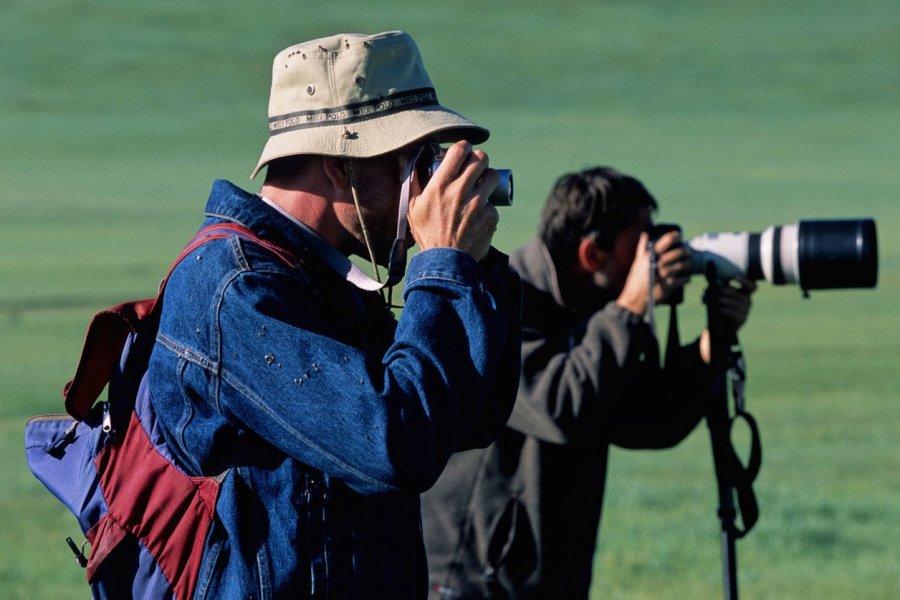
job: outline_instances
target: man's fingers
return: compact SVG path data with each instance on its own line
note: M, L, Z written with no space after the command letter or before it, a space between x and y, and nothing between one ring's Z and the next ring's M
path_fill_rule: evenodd
M482 172L482 174L476 182L473 192L485 203L497 186L499 182L499 175L495 170L487 169Z
M436 180L445 185L457 179L469 163L473 152L472 145L466 141L460 141L450 146L444 153L440 166L432 178L432 180Z
M462 198L464 202L471 200L473 196L479 196L486 201L499 182L498 174L488 168L489 159L486 153L480 150L474 150L471 144L466 141L461 141L452 145L446 150L440 166L432 179L436 180L436 184L446 188L457 185L462 187Z
M487 199L497 184L499 178L496 172L487 169L488 157L482 150L473 150L471 143L463 141L454 144L445 151L441 164L422 193L422 199L427 197L428 207L423 209L417 198L411 201L409 219L413 226L413 234L422 249L434 247L449 247L463 250L477 260L481 260L489 251L491 240L499 221L499 212L487 203Z

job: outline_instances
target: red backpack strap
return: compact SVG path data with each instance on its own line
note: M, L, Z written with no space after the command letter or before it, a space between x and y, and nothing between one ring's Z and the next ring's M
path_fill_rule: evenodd
M121 356L124 345L130 333L137 331L140 322L150 314L156 302L155 298L123 303L95 314L89 324L78 365L74 377L63 387L63 395L67 412L79 421L86 418L92 406L108 383L113 372Z
M197 247L213 239L218 239L231 236L238 236L264 248L276 256L291 268L301 261L291 252L256 235L251 229L236 223L217 223L201 229L193 239L185 248L170 268L170 273L183 258Z
M128 336L138 331L142 322L161 309L161 298L168 278L180 262L195 249L212 240L236 236L247 240L268 250L291 268L301 261L295 255L275 244L259 237L251 229L235 223L219 223L201 229L174 260L160 286L157 297L123 303L95 314L89 324L82 351L74 377L63 387L63 395L67 412L79 421L86 418L91 408L106 386L119 361Z

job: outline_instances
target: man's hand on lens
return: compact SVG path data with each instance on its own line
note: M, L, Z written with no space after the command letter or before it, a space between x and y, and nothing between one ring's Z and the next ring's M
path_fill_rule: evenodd
M758 288L752 280L741 278L734 278L720 285L708 288L704 294L703 301L712 308L714 314L724 319L736 331L746 323L751 306L751 295ZM700 353L703 361L709 364L711 360L711 351L709 330L705 329L701 334L700 343Z
M469 254L477 261L481 261L487 254L499 220L499 214L496 208L488 204L487 199L498 183L498 174L488 168L488 156L482 151L473 149L470 143L462 141L451 146L446 152L440 166L420 194L412 199L409 209L408 218L413 237L422 250L437 247L456 248Z
M751 307L751 295L757 288L756 284L751 280L743 278L734 278L716 287L707 289L703 297L704 302L712 307L716 315L722 318L736 331L746 323Z

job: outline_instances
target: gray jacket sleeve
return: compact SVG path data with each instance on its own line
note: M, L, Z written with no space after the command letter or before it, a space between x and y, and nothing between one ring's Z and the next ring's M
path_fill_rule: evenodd
M682 348L669 370L660 368L658 344L649 327L636 315L611 302L573 327L562 328L555 324L528 324L523 327L522 368L518 399L508 426L527 434L553 443L610 443L633 448L667 447L676 444L690 432L705 412L705 391L709 381L695 344Z

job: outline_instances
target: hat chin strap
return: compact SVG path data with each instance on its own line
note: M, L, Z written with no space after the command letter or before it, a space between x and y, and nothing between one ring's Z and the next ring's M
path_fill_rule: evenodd
M388 272L386 282L381 282L377 263L371 245L358 199L357 188L352 167L352 161L349 161L349 174L351 187L365 243L372 263L376 278L380 284L379 288L391 287L397 284L404 276L406 267L408 246L406 238L408 230L408 211L411 193L411 186L416 162L423 149L419 147L407 164L402 175L402 182L398 212L396 236L392 245L388 261Z

